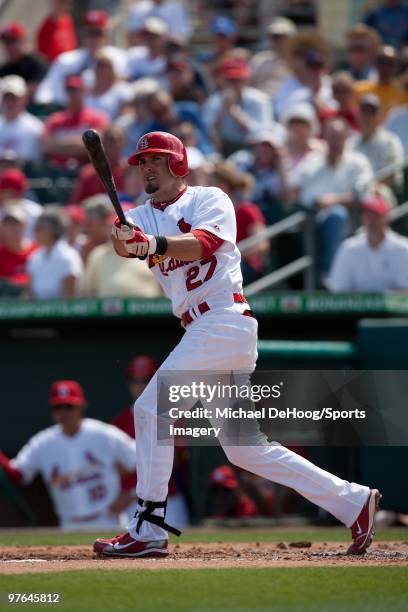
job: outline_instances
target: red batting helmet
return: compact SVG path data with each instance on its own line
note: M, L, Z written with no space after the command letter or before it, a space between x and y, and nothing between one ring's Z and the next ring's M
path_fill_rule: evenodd
M141 137L138 141L135 154L129 157L128 162L131 165L139 165L139 156L151 153L160 153L168 155L168 164L169 170L173 176L180 177L185 177L188 173L188 165L186 149L182 141L170 133L157 131L148 133Z

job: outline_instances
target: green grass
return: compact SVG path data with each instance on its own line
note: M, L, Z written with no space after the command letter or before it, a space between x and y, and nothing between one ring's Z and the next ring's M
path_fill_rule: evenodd
M171 537L172 542L188 543L205 542L250 542L254 541L269 542L309 540L314 541L350 541L350 533L348 529L339 527L321 529L283 530L276 528L266 530L242 528L226 529L209 531L193 530L186 530L180 538ZM0 546L73 545L84 545L92 543L96 537L112 536L112 533L73 533L55 532L45 533L33 531L11 531L0 533ZM389 541L408 540L408 530L404 528L394 528L385 530L378 530L375 537L376 541Z
M68 611L101 612L137 610L159 612L208 611L255 612L269 610L278 611L365 612L404 611L408 609L408 568L398 567L383 568L379 567L240 569L101 571L73 572L0 576L0 593L13 592L60 593L63 601L58 606L44 605L40 607ZM28 606L2 605L3 610L22 609L28 610Z

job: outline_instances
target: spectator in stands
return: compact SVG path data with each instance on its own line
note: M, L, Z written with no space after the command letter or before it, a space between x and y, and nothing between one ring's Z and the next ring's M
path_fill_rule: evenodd
M123 158L123 152L125 141L125 136L123 131L118 124L112 124L105 129L102 135L102 142L108 159L112 169L112 172L118 191L122 191L124 186L124 174L127 167L127 164ZM92 164L90 162L81 169L69 202L76 204L80 204L86 199L98 194L105 193L105 189L96 172Z
M243 491L238 481L233 467L228 465L222 465L211 471L209 478L209 483L211 490L211 503L210 514L217 518L250 518L258 515L258 511L255 502L247 495Z
M237 226L237 243L251 236L261 233L265 228L265 219L258 207L247 199L249 194L253 191L254 180L250 174L239 172L230 162L226 161L215 164L211 184L218 187L228 194L234 204ZM264 239L242 255L241 267L243 276L244 284L248 284L259 278L264 272L266 259L269 252L269 241Z
M188 146L186 147L189 171L187 181L190 186L211 186L211 179L213 164L209 161L207 159L199 149L194 146Z
M250 132L271 128L272 122L269 98L262 92L247 85L250 75L249 67L245 59L235 58L224 60L219 70L222 81L222 88L210 96L204 105L203 116L208 131L211 135L214 145L225 156L229 155L243 147Z
M29 241L24 237L26 226L27 217L23 208L17 205L6 205L2 211L0 225L0 295L4 295L12 293L17 296L28 283L27 261L36 249L37 245ZM13 293L9 289L14 289Z
M51 0L50 3L51 12L42 22L39 27L37 33L37 50L42 55L51 63L62 53L71 51L77 48L78 44L74 23L70 13L73 4L72 0Z
M234 52L238 34L238 30L234 21L227 17L222 15L218 15L213 20L210 26L210 32L211 36L210 41L211 46L209 51L202 52L197 55L197 58L207 70L209 75L213 77L218 66L229 56Z
M386 122L385 127L399 137L403 145L405 156L408 157L408 100L405 105L394 108L389 115ZM403 86L408 96L408 70L400 81Z
M99 51L95 56L95 80L91 88L87 90L87 94L85 100L85 105L90 108L102 112L113 120L117 118L121 112L125 104L129 101L132 91L131 85L121 80L115 70L115 65L111 57L103 51Z
M81 255L84 263L93 249L98 246L105 244L110 241L112 218L112 207L109 198L106 194L98 194L82 202L86 215L84 228L87 239L81 250Z
M126 166L123 177L123 190L118 192L119 199L123 206L130 205L131 208L144 203L147 199L147 195L144 191L143 185L138 167L134 166L130 166L126 164Z
M189 39L192 34L192 25L190 17L183 3L178 0L144 0L136 4L131 8L128 21L128 38L130 47L139 43L138 35L148 17L159 18L165 22L170 33L182 39Z
M205 81L201 72L194 67L188 57L181 55L174 55L168 60L166 68L166 77L168 89L176 103L177 102L191 101L201 105L205 100L207 92L207 86Z
M98 51L103 50L114 62L116 72L121 76L126 77L127 59L127 53L122 49L108 44L109 39L110 23L108 14L102 11L90 11L84 14L83 23L83 32L82 36L84 47L60 54L53 62L45 78L40 84L36 93L35 100L38 104L48 104L53 103L63 105L67 105L67 98L66 83L67 77L74 75L82 75L87 83L91 83L94 77L95 56Z
M170 93L164 90L160 90L151 94L148 100L149 107L152 118L151 122L147 122L147 132L154 131L165 131L173 133L179 123L185 121L192 124L196 133L198 148L205 154L213 153L213 148L208 136L208 132L201 116L201 111L198 105L192 101L175 102Z
M68 244L80 253L81 250L86 241L86 236L84 232L85 221L86 217L84 209L82 206L75 204L71 204L64 206L63 210L68 220L67 228L65 234L65 238Z
M89 159L82 141L82 131L91 128L100 131L104 129L110 121L106 115L85 105L85 88L83 79L79 76L71 76L66 79L66 87L68 102L66 110L51 114L45 122L45 130L42 141L42 150L51 162L61 167L72 168L84 163Z
M359 131L358 112L359 108L354 89L354 79L347 71L340 71L332 74L332 87L333 99L337 104L337 108L319 108L318 117L323 129L324 124L328 119L341 118L347 122L351 130L355 131Z
M38 299L48 299L68 297L73 297L76 292L78 282L82 274L82 266L81 257L75 249L68 245L64 238L67 227L67 219L60 207L51 205L45 207L36 224L36 241L40 247L32 256L28 263L28 269L30 281L26 296Z
M290 75L289 69L286 60L285 47L289 38L296 34L297 29L295 24L290 20L284 17L275 17L266 29L270 44L270 49L256 53L253 57L250 64L251 76L251 85L259 89L268 95L272 99L278 90L282 82L287 79Z
M300 102L312 103L316 108L333 106L333 99L329 73L330 46L326 39L317 31L306 31L292 36L288 41L286 47L286 52L288 64L293 74L282 83L276 94L274 101L275 116L280 119L288 108Z
M280 221L285 214L285 205L288 201L290 194L288 184L286 152L283 147L283 137L275 131L260 131L252 134L248 137L247 142L250 146L250 151L239 151L228 159L240 170L250 173L255 179L254 188L249 199L259 207L268 225Z
M111 297L133 297L154 298L162 295L159 285L145 263L138 259L129 259L118 257L109 241L93 248L87 257L79 294L85 297L96 297L100 298Z
M376 80L361 81L355 85L356 92L359 97L368 93L373 93L379 97L381 104L383 117L386 117L391 109L396 106L408 103L408 95L400 86L395 78L398 66L398 56L396 51L393 47L385 46L380 49L376 59L376 64L378 75Z
M130 111L119 117L116 123L124 132L126 139L126 143L124 153L126 157L130 156L136 148L137 143L141 136L147 132L147 126L151 123L152 117L149 102L150 96L158 92L160 88L158 84L154 79L148 78L143 78L134 83L130 103Z
M131 81L147 77L153 77L157 79L164 79L167 60L165 53L169 30L165 22L157 17L149 17L144 23L139 35L140 35L141 45L133 47L128 51L128 60L126 72L127 78Z
M25 162L39 159L41 155L41 151L40 140L44 130L44 126L42 122L31 114L26 111L27 104L28 90L27 86L23 78L17 75L10 75L5 77L0 81L1 103L0 128L0 152L14 151L20 161Z
M345 121L341 119L335 119L328 122L325 127L325 140L327 144L327 155L318 158L297 174L297 198L305 207L316 210L316 219L318 234L317 268L322 277L326 277L329 271L331 263L339 245L344 237L349 216L348 209L352 209L357 201L367 192L373 179L373 173L369 162L362 154L347 149L346 144L349 134L349 129Z
M26 215L26 221L24 237L30 241L34 241L34 229L38 218L42 212L42 207L37 203L27 198L26 195L28 188L28 182L26 177L20 169L12 168L2 172L0 176L0 218L5 206L10 204L23 209Z
M316 155L322 155L325 151L325 145L317 136L319 128L316 114L314 109L310 104L302 103L289 108L282 118L287 132L286 151L286 166L288 177L288 182L291 183L297 172L301 172L304 166L312 163Z
M366 94L360 98L359 107L359 121L361 130L361 134L353 136L351 140L352 148L361 153L367 157L375 174L383 170L388 166L394 164L402 164L404 157L403 148L399 137L386 129L382 126L381 115L381 106L379 98L374 94ZM381 180L393 184L400 174L400 168L392 171L386 176L381 176Z
M40 81L45 77L47 70L45 62L30 51L29 48L26 30L22 24L17 22L11 22L0 28L0 39L3 44L5 61L0 67L0 78L11 75L18 75L27 83L29 98L32 98Z
M351 74L356 81L365 80L375 80L377 76L375 64L376 58L381 45L381 40L377 32L372 28L362 23L356 25L348 31L346 35L347 49L347 59L346 68Z
M334 260L328 281L329 288L335 292L381 292L401 290L408 290L408 239L396 233L389 228L389 205L380 195L362 201L362 219L364 230L349 238L342 243Z
M405 3L400 0L382 0L377 8L364 15L363 20L367 25L375 29L381 35L383 42L387 45L391 45L397 48L404 46L408 41L408 8Z

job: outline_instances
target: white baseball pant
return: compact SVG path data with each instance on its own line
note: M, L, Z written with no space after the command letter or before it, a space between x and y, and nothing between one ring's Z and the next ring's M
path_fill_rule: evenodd
M294 489L307 499L328 511L348 527L354 523L369 495L369 487L346 481L321 469L302 457L282 446L273 444L265 446L222 446L230 462L269 480ZM191 323L179 343L166 359L159 370L180 372L187 371L254 371L257 357L257 320L235 312L222 310L208 312ZM142 500L160 502L166 499L169 479L172 471L174 448L170 445L159 445L157 439L157 373L135 403L134 410L136 437L136 458L138 478L136 492ZM136 534L137 519L132 519L128 527L129 532L133 538L143 541L167 539L167 531L144 520ZM154 514L163 517L163 510L155 509Z

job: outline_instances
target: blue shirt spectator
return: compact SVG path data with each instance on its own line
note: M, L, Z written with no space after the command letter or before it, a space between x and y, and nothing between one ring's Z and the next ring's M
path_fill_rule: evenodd
M382 38L385 44L400 48L408 43L408 6L404 4L399 0L385 0L378 8L366 14L363 18L363 22L378 31Z

